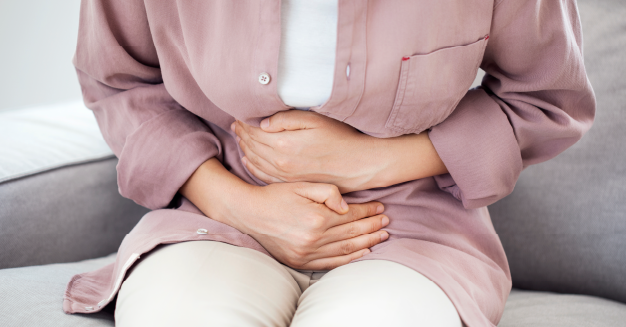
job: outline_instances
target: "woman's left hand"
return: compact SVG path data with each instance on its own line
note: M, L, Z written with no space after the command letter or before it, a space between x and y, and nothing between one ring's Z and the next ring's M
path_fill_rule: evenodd
M239 144L245 155L242 159L243 163L251 173L261 180L269 184L279 182L316 182L334 184L344 193L368 188L368 184L381 169L385 169L384 163L379 160L381 152L380 139L364 134L347 124L314 112L298 110L290 110L280 112L262 121L260 129L236 120L230 127L238 136Z

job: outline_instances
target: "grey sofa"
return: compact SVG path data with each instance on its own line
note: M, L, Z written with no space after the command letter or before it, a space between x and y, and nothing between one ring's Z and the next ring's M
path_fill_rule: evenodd
M505 248L511 269L514 286L499 326L626 326L626 5L625 0L579 1L584 31L584 47L587 71L597 96L598 110L595 125L581 141L551 161L531 167L524 171L511 195L490 207L493 222ZM0 113L0 326L113 326L113 309L110 305L102 312L92 315L65 315L60 309L65 285L73 274L96 269L113 261L115 252L123 237L147 211L117 194L115 170L116 160L96 132L95 123L87 110L74 103L66 105ZM56 110L72 121L50 123L33 119ZM15 135L5 132L10 128L34 135L37 139L25 142ZM85 129L64 126L92 126Z

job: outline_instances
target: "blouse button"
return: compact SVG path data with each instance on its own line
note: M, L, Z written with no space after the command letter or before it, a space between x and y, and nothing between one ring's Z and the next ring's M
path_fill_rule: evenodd
M269 83L270 81L270 75L267 73L264 72L260 74L258 79L259 83L264 84L264 85Z

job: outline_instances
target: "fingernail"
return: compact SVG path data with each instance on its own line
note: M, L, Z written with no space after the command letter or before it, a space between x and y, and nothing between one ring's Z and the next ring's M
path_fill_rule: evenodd
M343 210L347 210L349 209L348 205L344 199L342 199L341 203L341 207Z
M372 250L367 249L363 252L362 256L364 256L372 252L370 251Z
M234 122L230 125L230 129L234 132L235 132L235 122Z
M239 136L236 136L236 140L238 143L241 139Z
M247 161L246 157L243 157L241 160L244 166L247 165Z
M382 221L382 226L384 227L388 225L389 223L389 218L387 216L383 216Z
M384 241L388 239L389 238L389 234L385 232L384 232L380 235L381 241Z
M264 129L269 127L270 126L270 122L268 118L267 118L263 120L262 120L260 124L261 128L265 128Z
M380 204L377 208L376 213L379 214L383 212L384 211L384 207L381 205Z

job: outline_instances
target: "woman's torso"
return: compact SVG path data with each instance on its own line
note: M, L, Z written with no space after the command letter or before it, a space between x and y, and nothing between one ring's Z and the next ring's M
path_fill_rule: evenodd
M493 1L463 0L419 1L380 1L338 0L331 92L321 105L323 91L312 110L344 122L370 135L384 137L420 132L444 120L464 95L474 79L484 51L492 17ZM205 121L219 142L219 158L231 172L250 184L265 185L246 170L240 160L242 153L229 127L235 118L257 126L260 120L281 111L292 109L279 95L281 33L280 0L244 1L164 1L144 0L147 22L158 57L158 63L165 88L176 102ZM386 228L392 237L374 248L365 259L380 259L398 262L418 271L437 283L462 311L463 318L472 326L497 321L510 287L510 278L505 256L486 209L465 209L460 201L440 189L432 177L388 187L354 192L343 196L348 203L361 203L376 200L385 203L385 212L393 221ZM143 254L159 244L205 239L214 240L265 251L252 237L206 217L184 198L183 205L175 210L163 209L150 212L123 241L115 266L80 276L81 283L70 282L64 308L66 312L88 312L112 299L127 269ZM261 73L270 76L267 83L259 82ZM136 50L131 43L127 51ZM142 62L139 50L135 56Z
M473 82L486 45L486 36L490 29L493 1L338 1L337 24L332 89L328 99L322 106L313 106L311 110L345 122L366 133L380 138L420 132L443 121L451 112ZM193 113L227 130L233 117L253 125L279 111L293 109L282 101L278 93L278 86L281 33L280 1L265 1L253 2L189 1L182 3L145 1L148 21L157 52L165 86L174 99ZM258 77L265 72L271 78L267 84L262 84Z

